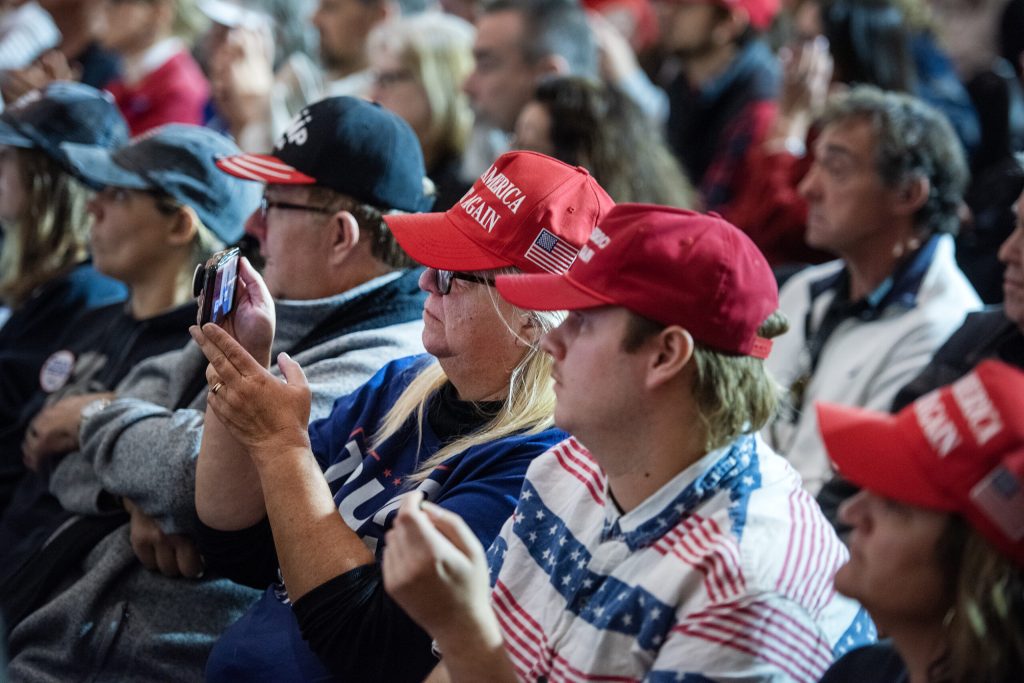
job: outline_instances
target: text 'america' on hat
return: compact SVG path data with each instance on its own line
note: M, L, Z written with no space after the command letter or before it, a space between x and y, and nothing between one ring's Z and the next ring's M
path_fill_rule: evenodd
M445 212L408 216L388 216L384 219L401 246L414 260L429 267L451 270L472 271L514 266L526 272L564 272L570 267L594 226L615 204L586 170L534 152L509 152L498 158L455 205Z
M41 150L83 181L89 183L69 164L61 144L67 142L107 149L123 145L128 139L128 128L110 93L79 83L57 81L40 90L30 92L6 108L0 116L0 144L23 148L36 148Z
M353 97L332 97L316 102L301 110L281 136L271 155L243 154L225 157L217 162L221 170L237 177L272 184L318 185L349 196L383 210L416 212L429 210L433 202L426 176L420 144L415 134L404 120L377 104Z
M498 276L497 287L503 298L516 305L535 310L576 310L610 305L622 307L666 325L678 325L688 330L695 340L720 351L766 358L772 342L757 335L758 329L778 307L778 289L772 272L760 251L744 233L717 215L652 205L619 204L603 219L581 251L575 265L564 275Z
M834 404L817 403L819 425L827 451L844 478L879 495L919 507L962 514L992 544L1020 566L1024 566L1024 400L1024 371L998 361L986 360L958 381L928 393L894 415Z
M261 192L259 186L222 173L215 163L222 156L236 154L240 151L232 141L223 135L207 128L188 124L166 124L138 136L122 147L112 150L66 143L62 148L75 171L96 186L109 186L143 190L157 190L168 195L180 204L191 207L205 226L214 232L225 243L233 243L242 236L245 221L258 206Z

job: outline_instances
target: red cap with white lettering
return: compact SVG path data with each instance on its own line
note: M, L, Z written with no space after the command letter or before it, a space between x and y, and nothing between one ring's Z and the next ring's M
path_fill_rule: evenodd
M953 384L930 392L894 415L825 403L817 404L819 424L826 448L843 478L881 496L923 508L958 513L997 548L1019 566L1024 566L1024 400L1024 371L990 359Z
M760 327L778 307L778 292L775 277L761 252L745 234L719 216L654 205L622 204L616 206L593 232L572 269L566 275L533 275L499 276L496 284L501 295L512 304L535 310L572 310L618 305L665 325L678 325L688 330L695 340L717 350L765 359L773 343L757 334Z
M386 215L384 219L402 248L416 261L429 267L449 270L472 271L515 266L526 272L566 272L594 227L614 203L587 171L534 152L511 152L503 155L477 180L468 193L446 212L411 215Z

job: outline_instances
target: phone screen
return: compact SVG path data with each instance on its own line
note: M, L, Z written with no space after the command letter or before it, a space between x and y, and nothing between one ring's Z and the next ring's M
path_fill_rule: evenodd
M195 277L194 286L199 306L196 322L200 325L210 322L221 324L233 309L237 280L239 251L236 247L216 254L203 265L198 266Z
M233 258L229 258L224 264L217 269L213 294L213 304L211 314L211 321L219 325L231 311L233 307L237 276L238 259L236 253Z

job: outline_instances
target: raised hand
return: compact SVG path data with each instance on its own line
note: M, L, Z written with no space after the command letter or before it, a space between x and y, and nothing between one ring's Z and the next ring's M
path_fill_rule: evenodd
M200 330L196 325L189 330L210 363L206 374L211 387L208 398L208 405L236 440L243 445L253 458L269 457L291 447L309 448L307 428L309 420L311 397L309 387L301 367L286 354L279 354L278 365L284 375L284 381L274 376L225 330L209 323Z

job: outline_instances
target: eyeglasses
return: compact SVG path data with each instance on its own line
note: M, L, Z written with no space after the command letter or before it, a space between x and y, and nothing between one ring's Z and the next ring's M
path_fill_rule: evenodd
M412 81L416 78L410 70L403 69L392 71L382 71L374 74L374 84L381 89L387 89L395 86L403 82Z
M270 209L289 210L294 210L321 213L335 213L334 209L327 207L321 207L269 200L265 195L261 199L258 209L261 220L266 220Z
M491 286L495 286L495 279L492 277L483 276L465 272L439 269L435 269L435 285L440 295L447 295L450 293L453 279L457 279Z

